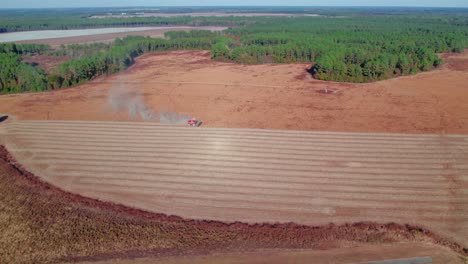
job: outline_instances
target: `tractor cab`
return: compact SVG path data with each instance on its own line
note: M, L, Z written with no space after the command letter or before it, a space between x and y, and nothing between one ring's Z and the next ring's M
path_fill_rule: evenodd
M201 121L194 118L190 119L187 122L188 126L197 127L199 127L202 123Z

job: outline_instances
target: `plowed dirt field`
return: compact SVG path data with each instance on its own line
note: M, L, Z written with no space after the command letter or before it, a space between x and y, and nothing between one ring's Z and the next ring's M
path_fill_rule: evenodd
M17 244L3 241L7 263L22 255L26 263L34 260L39 248L44 259L81 260L109 259L118 256L153 256L169 250L174 255L213 250L264 248L320 248L325 240L325 246L342 247L343 240L371 243L409 241L444 245L458 253L467 255L468 217L468 54L442 54L447 64L431 72L367 84L332 83L314 80L307 72L308 64L242 65L209 61L209 51L181 51L144 55L129 70L73 88L43 93L0 96L0 113L8 113L10 118L0 123L0 145L5 145L15 159L10 159L4 150L4 165L9 168L3 179L15 183L23 180L30 187L10 193L12 208L23 207L16 219L35 227L36 236L27 237L32 245L48 232L55 232L48 221L82 221L86 227L63 224L53 244L34 246L35 252L17 243L19 237L4 235ZM163 112L200 118L204 123L202 128L177 127L142 121L144 116L140 112L156 114ZM173 227L141 227L140 233L119 224L146 223L147 218L169 223ZM299 224L268 225L224 224L208 220ZM158 239L161 232L173 238L174 244L168 248ZM60 191L51 186L37 183L27 171L32 172L43 180L70 193ZM75 194L125 205L115 212L115 205L88 200ZM68 197L58 210L48 203ZM15 223L4 217L5 235ZM86 211L79 206L69 215L70 208L86 200ZM323 87L337 90L332 94L318 93ZM62 249L60 238L65 234L70 236ZM107 225L119 225L110 234ZM162 214L146 213L129 207ZM50 199L42 194L52 192ZM177 215L194 221L166 215ZM80 244L73 241L78 234Z
M445 238L466 246L468 242L468 196L467 192L468 170L468 135L420 135L289 131L249 129L189 128L137 122L29 121L18 121L5 124L2 137L7 148L29 171L64 190L105 201L111 201L149 211L195 219L219 220L226 222L292 222L309 225L369 221L383 223L392 222L422 226Z

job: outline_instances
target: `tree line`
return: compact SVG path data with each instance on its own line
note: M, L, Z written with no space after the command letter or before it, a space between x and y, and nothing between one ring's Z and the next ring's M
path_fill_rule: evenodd
M390 78L395 76L411 74L432 69L443 63L436 53L449 52L461 52L468 47L468 17L454 18L442 16L382 16L380 17L366 17L332 18L319 17L309 18L279 18L273 23L264 23L260 22L252 26L229 29L226 33L234 42L219 43L212 47L212 58L216 60L231 61L242 63L279 63L302 62L314 63L310 70L315 78L325 80L356 82L365 82Z
M48 9L0 9L0 33L19 31L65 29L71 29L125 26L166 26L171 25L216 26L241 27L261 23L275 24L278 18L266 17L251 17L233 16L237 13L287 13L292 15L297 14L318 14L329 18L358 17L367 16L371 17L394 16L414 16L437 16L452 20L452 23L467 26L466 16L468 15L468 10L463 8L418 8L396 7L389 8L381 7L338 8L330 7L310 8L296 7L165 7L161 7L156 10L149 11L144 8L139 9L117 8L90 8ZM187 13L187 16L179 17L129 17L125 18L105 17L108 13L116 14L125 13L136 15L142 13ZM216 17L212 16L202 17L189 17L190 12L200 12L204 13L215 12L232 13L233 17ZM101 18L92 18L96 15L105 15Z
M51 50L51 46L44 44L27 44L7 43L0 43L0 53L5 53L26 54L30 54L42 52L46 51Z
M114 73L126 69L134 63L136 57L148 52L188 49L211 49L212 39L208 38L187 38L165 39L136 36L129 36L122 39L117 39L114 45L107 51L102 52L98 54L80 59L68 61L59 66L59 81L58 86L65 87L73 86L92 79L101 75Z
M209 50L218 37L214 34L196 32L194 33L186 33L206 37L185 37L188 36L179 34L174 38L167 39L136 36L128 36L122 39L116 39L112 45L102 44L73 45L63 46L58 50L47 54L57 55L83 53L88 55L83 57L79 56L58 66L56 71L48 74L44 72L41 68L22 62L20 54L15 53L8 49L4 50L0 55L0 93L14 93L32 91L43 91L47 90L73 86L90 80L101 75L110 74L127 69L130 66L135 63L135 58L147 52L193 49Z
M47 77L44 71L40 68L21 62L21 56L15 53L10 52L8 53L0 53L0 93L17 93L31 91L43 91L47 89Z
M0 17L0 33L23 31L46 30L57 30L80 29L96 28L115 27L133 27L156 26L225 26L230 27L239 26L243 26L255 23L255 17L193 17L189 16L173 17L139 17L117 18L94 18L72 17L68 17L57 14L45 17L41 16L37 18L28 18L23 17L12 19L4 18Z
M198 30L188 32L180 31L166 33L164 38L156 38L133 36L115 40L114 44L95 44L63 46L53 51L47 45L25 44L0 44L0 92L5 93L46 90L73 86L87 81L101 75L114 73L125 69L134 63L136 57L147 52L174 50L195 49L211 50L212 59L242 63L279 63L302 62L311 63L310 71L316 79L337 81L364 82L378 80L430 70L443 63L436 53L449 52L461 52L468 47L468 17L424 16L380 16L376 17L344 17L340 18L318 17L278 18L259 18L254 24L232 28L223 32L213 32ZM73 59L58 66L56 71L48 74L39 68L21 61L21 54L42 53L51 55L68 56Z

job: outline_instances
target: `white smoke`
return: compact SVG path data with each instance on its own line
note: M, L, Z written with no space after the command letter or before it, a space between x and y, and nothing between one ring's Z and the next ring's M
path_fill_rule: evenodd
M129 90L124 81L119 81L109 90L108 101L114 112L126 112L130 118L135 119L139 118L145 121L165 123L166 124L186 124L190 117L190 116L165 110L157 112L153 110L145 104L141 93L141 89L135 89ZM135 86L137 85L132 83L131 85Z
M187 124L187 121L191 118L190 116L172 112L166 111L160 111L159 114L159 121L160 123L171 124Z

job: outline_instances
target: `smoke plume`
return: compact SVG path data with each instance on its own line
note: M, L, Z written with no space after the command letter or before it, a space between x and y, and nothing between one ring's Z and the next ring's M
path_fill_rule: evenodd
M108 103L114 112L126 112L130 118L135 119L139 118L145 121L165 123L166 124L186 124L190 117L190 116L164 110L157 112L153 110L145 104L141 93L141 89L128 89L124 81L120 81L109 90L108 99Z
M187 121L191 118L190 116L172 112L166 111L160 111L159 114L159 121L160 123L173 124L187 124Z

